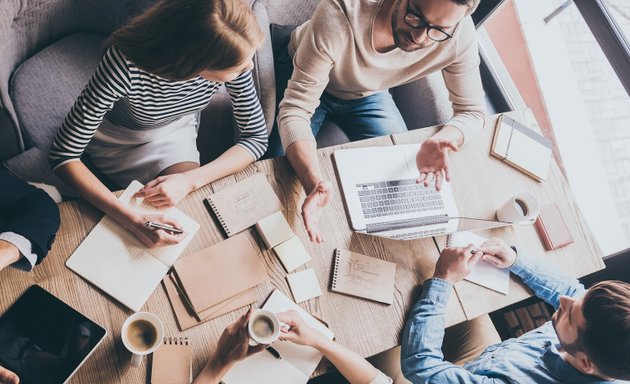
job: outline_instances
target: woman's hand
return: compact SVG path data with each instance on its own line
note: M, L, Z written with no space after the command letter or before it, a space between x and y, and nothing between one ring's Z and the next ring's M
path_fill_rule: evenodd
M310 241L320 243L324 241L323 236L319 228L318 221L321 214L325 206L328 204L332 197L334 192L331 181L320 181L308 195L305 200L302 207L302 216Z
M287 325L290 328L282 327L279 339L290 341L296 344L310 346L315 348L319 341L323 336L320 332L308 325L304 321L297 311L292 310L285 312L277 313L279 320Z
M165 208L175 206L191 192L194 190L194 185L189 176L184 173L177 173L158 177L148 183L133 196L137 198L144 198L144 201L150 205L157 208Z
M142 215L138 215L123 225L130 231L146 246L150 248L154 248L164 246L178 244L186 236L185 232L177 235L162 229L155 229L148 227L145 223L150 221L171 226L181 230L182 228L181 224L177 221L169 217L162 215L153 215L146 214Z
M0 384L18 384L19 382L19 377L13 372L5 368L0 366Z
M268 346L261 344L254 346L249 346L248 325L252 312L251 307L239 320L225 328L219 340L216 352L206 365L193 384L219 383L221 379L235 363L263 350Z

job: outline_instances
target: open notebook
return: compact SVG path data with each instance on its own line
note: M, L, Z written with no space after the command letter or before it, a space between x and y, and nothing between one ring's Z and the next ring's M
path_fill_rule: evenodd
M237 363L223 378L224 384L245 384L260 382L263 377L264 382L278 384L294 384L307 383L323 356L319 351L311 347L298 345L287 341L277 341L273 343L273 348L277 350L281 357L277 358L267 351L263 351ZM306 323L319 331L330 339L334 338L333 332L320 322L301 308L278 290L274 290L262 308L275 313L291 310L296 310Z
M198 230L200 225L176 208L162 210L154 208L132 197L143 185L134 180L119 198L123 203L138 212L163 214L177 220L182 226L185 232L185 237L179 244L152 249L147 248L130 233L107 216L103 217L66 262L67 267L105 292L132 310L139 311Z
M474 267L469 275L464 279L471 282L485 287L503 294L508 294L509 290L509 281L510 273L508 269L501 269L483 261L479 261ZM458 232L447 236L447 247L466 247L472 243L475 247L479 247L488 239L470 232Z

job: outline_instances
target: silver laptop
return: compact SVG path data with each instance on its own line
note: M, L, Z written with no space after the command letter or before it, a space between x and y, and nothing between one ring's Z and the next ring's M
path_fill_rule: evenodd
M334 158L346 206L352 227L355 231L395 239L414 239L452 233L463 230L472 230L503 226L507 223L469 218L461 218L450 184L444 181L438 193L433 182L428 188L415 182L419 174L416 165L416 155L420 147L416 144L384 147L374 147L338 150L334 152Z

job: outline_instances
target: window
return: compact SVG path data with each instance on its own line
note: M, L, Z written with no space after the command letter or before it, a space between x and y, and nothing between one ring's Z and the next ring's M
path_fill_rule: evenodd
M531 108L546 136L554 141L554 155L561 166L577 203L605 256L630 247L630 98L578 9L572 1L560 0L508 0L485 22L479 32L482 53L494 73L513 108ZM626 0L601 0L622 31L630 38L630 2Z

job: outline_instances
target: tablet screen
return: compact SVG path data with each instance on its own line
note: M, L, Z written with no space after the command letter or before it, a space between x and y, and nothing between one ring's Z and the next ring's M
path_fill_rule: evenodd
M37 285L33 285L14 303L0 319L0 365L16 373L20 378L20 383L29 384L61 384L67 381L92 352L104 337L106 333L104 329Z

